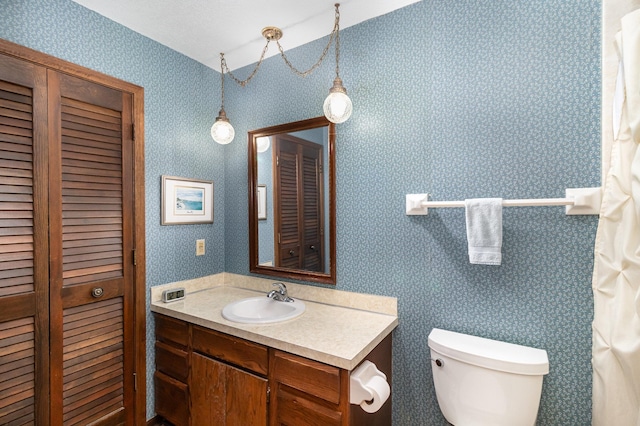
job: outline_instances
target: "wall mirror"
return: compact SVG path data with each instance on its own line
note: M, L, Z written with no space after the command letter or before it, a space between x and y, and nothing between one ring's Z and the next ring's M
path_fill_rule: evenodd
M336 219L335 152L335 125L323 117L316 118L269 127L248 132L248 186L250 249L250 272L290 279L331 284L336 284Z

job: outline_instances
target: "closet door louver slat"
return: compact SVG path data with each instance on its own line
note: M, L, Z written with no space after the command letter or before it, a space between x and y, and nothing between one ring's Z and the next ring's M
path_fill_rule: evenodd
M24 318L0 323L0 378L0 421L4 424L33 424L35 411L35 359L34 336L35 330L33 318Z
M33 265L33 155L33 102L31 89L0 80L0 297L34 292Z
M63 357L64 368L63 389L64 412L63 417L65 424L86 424L118 409L123 406L123 308L122 297L68 309L64 311ZM87 339L87 335L92 337Z
M63 285L80 284L99 280L123 277L122 240L122 149L121 120L119 112L62 97L62 179ZM95 169L110 173L109 183L104 183L99 179L95 179ZM91 165L91 169L74 167L74 160L79 160ZM73 248L81 248L81 254L67 255L63 251ZM81 221L70 222L69 219L77 216L84 213ZM105 246L115 245L119 250L106 250Z

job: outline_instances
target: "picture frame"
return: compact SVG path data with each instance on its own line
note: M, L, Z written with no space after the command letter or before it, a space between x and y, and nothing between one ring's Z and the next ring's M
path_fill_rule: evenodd
M266 204L267 196L267 190L266 185L262 184L258 184L257 186L258 214L258 220L266 220L267 218Z
M213 223L213 181L202 180L163 175L161 178L161 225L200 224Z

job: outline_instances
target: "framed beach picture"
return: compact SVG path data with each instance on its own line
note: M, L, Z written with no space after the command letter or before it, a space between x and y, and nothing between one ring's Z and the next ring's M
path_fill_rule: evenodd
M213 181L208 181L168 176L162 176L162 182L161 186L162 190L162 209L161 225L213 223Z
M267 220L266 203L266 198L267 190L266 185L262 184L258 184L257 190L258 208L258 220Z

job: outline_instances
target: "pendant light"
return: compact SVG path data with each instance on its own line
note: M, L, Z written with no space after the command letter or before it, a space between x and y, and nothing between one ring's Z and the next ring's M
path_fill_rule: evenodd
M323 106L324 113L328 120L334 123L342 123L350 117L352 112L352 103L346 92L339 74L339 9L340 3L335 3L335 17L334 26L330 34L328 43L321 54L317 62L305 71L301 71L294 67L285 54L284 50L279 41L283 34L282 30L276 27L269 27L263 28L262 33L267 42L255 67L251 74L244 80L238 79L228 67L223 53L220 54L221 60L221 108L215 122L211 128L211 136L217 143L228 144L233 140L235 132L226 115L224 108L224 74L228 74L238 85L245 87L256 74L263 61L270 42L274 41L277 45L282 58L287 66L298 76L305 77L312 73L322 63L335 39L336 76L329 91L329 95L325 100ZM264 150L268 149L268 144Z
M342 123L349 119L352 113L352 103L350 99L346 94L346 90L342 84L342 80L338 77L334 78L333 86L329 89L329 94L325 100L323 106L323 110L325 115L328 120L334 123Z
M339 76L339 50L340 46L339 41L339 4L336 4L336 22L335 35L336 39L335 44L336 72L336 76L333 82L333 86L329 89L329 94L325 100L323 106L323 110L325 115L328 120L334 123L342 123L349 119L352 113L352 103L350 99L347 95L341 79Z
M235 135L235 131L227 117L224 108L224 69L222 68L224 55L221 52L221 108L215 121L211 128L211 135L214 141L223 145L230 143L233 139Z
M269 149L271 137L269 136L261 136L263 137L258 137L256 140L256 148L258 153L261 153L265 152Z

